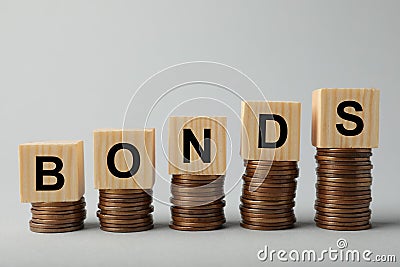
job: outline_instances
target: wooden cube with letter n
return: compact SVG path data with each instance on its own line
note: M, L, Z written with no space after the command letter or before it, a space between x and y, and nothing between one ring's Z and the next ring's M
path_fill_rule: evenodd
M48 142L42 142L22 144L19 147L20 183L21 202L32 202L32 219L30 223L30 227L31 231L48 233L53 232L67 232L81 229L86 215L85 206L85 202L83 197L85 189L84 178L83 141L52 141ZM71 214L64 218L58 215L67 213Z
M312 97L312 143L317 149L316 159L318 164L317 171L318 181L316 185L317 189L317 194L315 207L316 211L315 221L318 227L331 230L365 230L371 227L370 221L371 213L370 209L372 177L371 171L373 167L371 163L372 148L378 147L379 139L379 104L380 92L376 89L355 89L351 88L343 89L325 89L314 90ZM352 213L351 219L345 215ZM340 195L336 197L331 195Z
M226 138L227 134L226 123L226 117L210 117L201 116L197 117L169 117L168 148L169 173L172 174L171 191L172 196L171 201L172 205L171 210L172 220L169 227L176 230L189 231L196 231L215 230L221 228L225 222L224 211L224 191L223 187L226 170ZM207 217L207 219L201 219L201 217ZM199 205L203 208L198 209Z
M94 131L94 164L95 186L99 191L99 208L97 215L100 221L100 228L105 231L114 232L135 232L153 229L153 221L151 213L153 212L152 199L152 190L155 179L155 129L100 129Z

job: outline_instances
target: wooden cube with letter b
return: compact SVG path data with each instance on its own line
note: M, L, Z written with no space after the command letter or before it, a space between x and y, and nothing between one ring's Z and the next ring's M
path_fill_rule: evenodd
M242 125L241 134L241 155L244 160L246 170L243 176L243 187L240 210L242 219L241 226L252 230L279 230L293 227L296 220L293 208L297 184L296 180L299 171L297 165L300 153L300 130L301 104L296 102L243 101L241 112ZM276 214L275 210L287 210L284 214Z
M172 176L171 190L172 196L171 201L173 206L171 208L172 220L170 224L171 228L176 230L191 231L202 231L220 229L225 222L224 209L225 202L224 200L224 191L223 187L226 170L226 138L227 134L226 123L226 117L210 117L201 116L197 117L169 117L168 148L168 152L169 172Z
M20 144L19 149L20 185L21 202L32 202L32 219L30 222L30 229L35 232L52 233L65 232L83 229L83 222L86 216L85 203L83 196L85 191L84 178L83 141L51 141L49 142L43 142Z
M369 206L371 201L372 165L370 160L372 149L378 147L379 139L379 101L380 93L378 89L358 89L349 88L345 89L321 89L313 91L312 100L312 143L317 149L316 159L318 164L317 173L318 178L317 187L317 196L315 205L316 213L315 220L318 227L333 230L362 230L371 228L370 219L371 213ZM351 219L345 214L352 213Z
M100 129L94 131L94 164L95 186L99 191L99 209L97 213L102 230L112 232L134 232L148 230L153 228L153 219L151 213L153 212L152 199L152 190L155 180L155 129L139 129L135 130L123 129Z

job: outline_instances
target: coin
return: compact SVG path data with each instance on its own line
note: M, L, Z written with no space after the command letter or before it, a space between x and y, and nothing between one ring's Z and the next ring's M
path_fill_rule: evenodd
M146 231L154 228L154 225L152 224L148 224L150 225L147 225L139 227L116 227L100 226L100 229L104 231L111 232L119 233L136 232Z
M365 221L369 221L371 217L369 216L359 217L355 217L351 218L351 217L326 216L318 214L316 214L315 218L321 221L336 222L346 222Z
M81 224L76 226L70 227L58 228L52 229L54 228L44 228L40 227L30 226L30 230L33 232L42 233L62 233L75 231L80 230L84 228L84 224L83 223Z
M222 228L222 225L218 225L214 226L215 225L210 226L198 227L184 226L176 225L172 223L170 223L169 226L171 229L183 231L205 231L216 230Z
M369 224L358 226L350 226L352 227L346 226L342 226L328 225L317 222L316 224L318 227L330 230L343 231L353 231L366 230L371 228L371 225Z
M256 225L248 224L241 222L240 225L242 227L251 230L263 230L261 231L270 230L281 230L293 228L295 226L292 224L277 226L273 226L269 227Z

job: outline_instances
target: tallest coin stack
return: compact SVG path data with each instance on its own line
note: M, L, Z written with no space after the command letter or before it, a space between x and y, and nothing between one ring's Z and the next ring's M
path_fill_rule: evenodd
M375 89L320 89L313 92L313 119L312 138L313 144L317 149L316 159L317 167L316 171L317 175L315 208L316 212L315 219L316 225L321 228L332 230L352 231L369 229L371 225L370 221L371 215L370 204L372 200L371 195L372 175L371 171L373 167L371 163L372 149L378 146L379 113L379 90Z

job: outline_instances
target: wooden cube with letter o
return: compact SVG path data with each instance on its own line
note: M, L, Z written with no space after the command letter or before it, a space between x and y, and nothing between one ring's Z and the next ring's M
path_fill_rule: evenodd
M155 129L125 129L100 129L94 131L94 165L95 189L152 189L155 179Z

